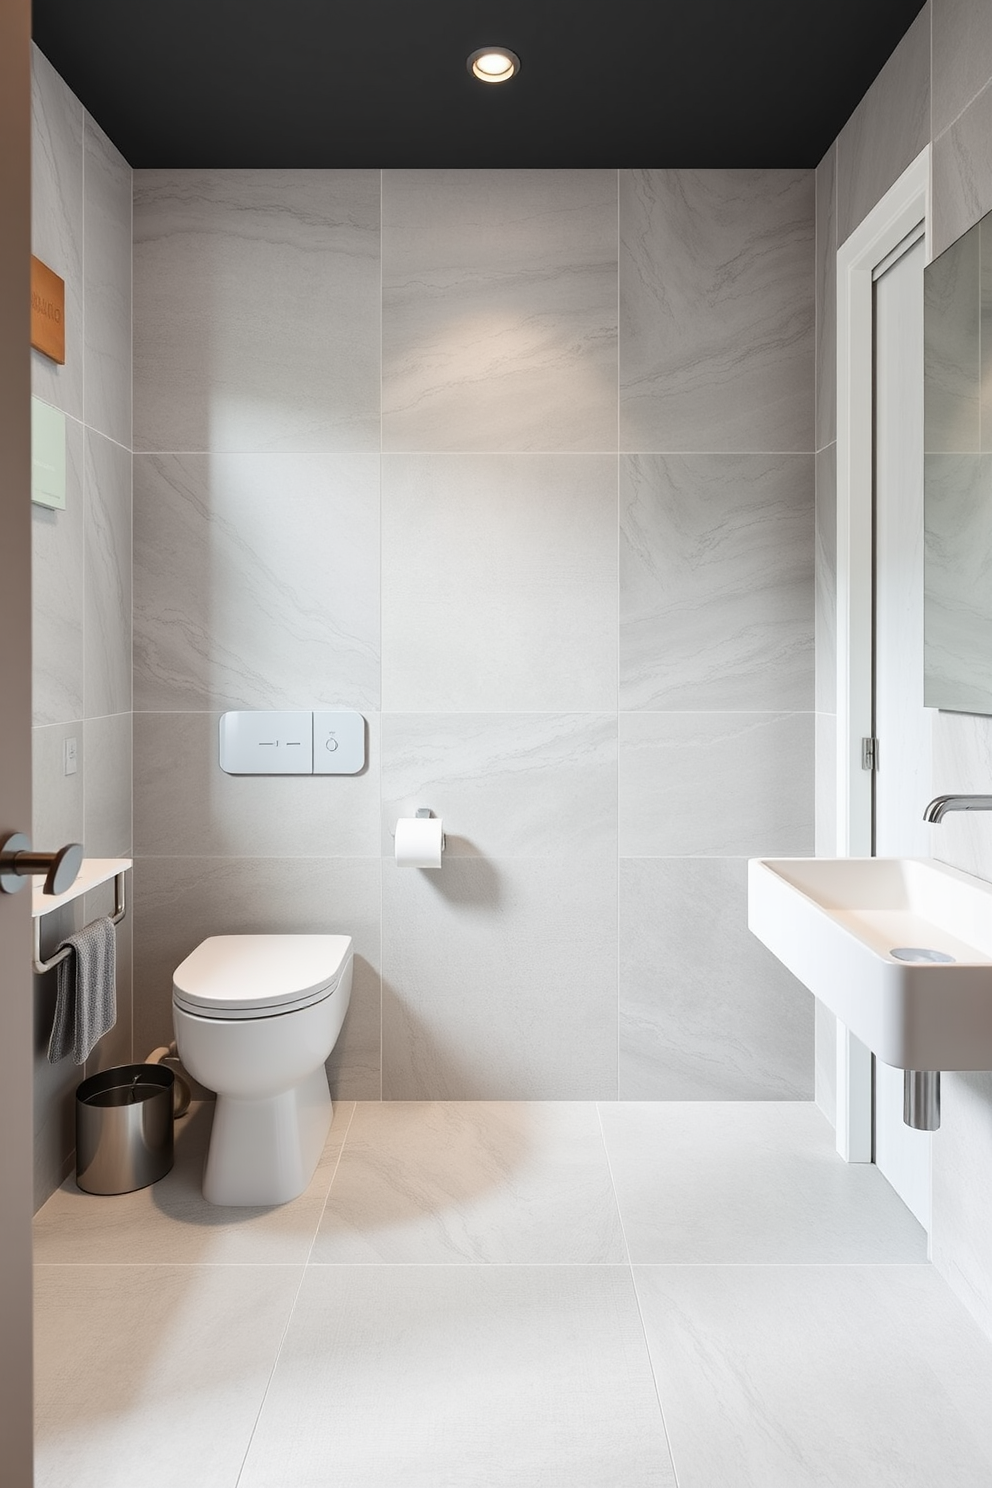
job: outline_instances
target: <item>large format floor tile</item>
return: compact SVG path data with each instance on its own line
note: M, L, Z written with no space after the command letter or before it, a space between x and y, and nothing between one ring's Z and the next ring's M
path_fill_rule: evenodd
M36 1488L189 1488L234 1488L301 1278L302 1268L294 1266L39 1266L36 1271ZM273 1476L267 1487L292 1480Z
M323 1488L334 1482L352 1488L651 1488L675 1484L630 1276L626 1267L309 1267L238 1488Z
M834 1150L833 1133L824 1116L809 1102L673 1102L602 1105L601 1114L627 1242L632 1262L681 1263L806 1262L923 1262L926 1258L926 1234L874 1166L844 1163Z
M992 1479L992 1347L930 1266L635 1267L635 1277L680 1488L880 1488L985 1487Z
M71 1176L36 1215L34 1234L35 1262L72 1264L132 1264L306 1263L354 1108L350 1103L338 1103L324 1151L308 1189L298 1199L279 1207L235 1209L210 1205L202 1196L201 1183L214 1103L191 1107L191 1114L177 1124L176 1162L171 1172L157 1184L128 1194L101 1197L80 1191Z
M311 1257L312 1262L432 1262L565 1263L622 1262L626 1259L598 1116L591 1102L364 1103L357 1107Z

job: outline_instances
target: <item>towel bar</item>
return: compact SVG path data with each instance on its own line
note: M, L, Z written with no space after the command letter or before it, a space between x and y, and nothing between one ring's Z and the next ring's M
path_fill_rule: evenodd
M72 953L70 948L66 948L47 960L41 959L40 928L42 915L36 915L33 920L33 968L36 973L41 974L47 973L67 958ZM124 919L126 912L126 869L115 873L114 880L115 906L111 921L116 926Z

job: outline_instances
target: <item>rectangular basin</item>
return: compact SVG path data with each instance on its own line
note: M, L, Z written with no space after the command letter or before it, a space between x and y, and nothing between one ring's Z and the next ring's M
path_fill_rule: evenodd
M758 939L884 1063L901 1069L992 1070L992 884L930 859L752 859L748 866L748 926ZM903 961L891 954L898 947L940 952L955 959L950 963Z

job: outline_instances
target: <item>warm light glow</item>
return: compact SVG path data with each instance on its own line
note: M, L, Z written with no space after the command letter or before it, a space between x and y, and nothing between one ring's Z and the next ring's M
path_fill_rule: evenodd
M467 65L474 76L483 81L492 83L505 81L513 77L520 67L519 58L512 52L505 48L486 47L479 49L468 58Z

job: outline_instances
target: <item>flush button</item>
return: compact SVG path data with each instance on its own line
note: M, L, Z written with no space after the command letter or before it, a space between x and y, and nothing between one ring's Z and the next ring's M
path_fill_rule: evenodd
M347 710L340 710L335 712L315 712L313 716L314 744L314 774L359 774L365 768L365 719L359 712Z

